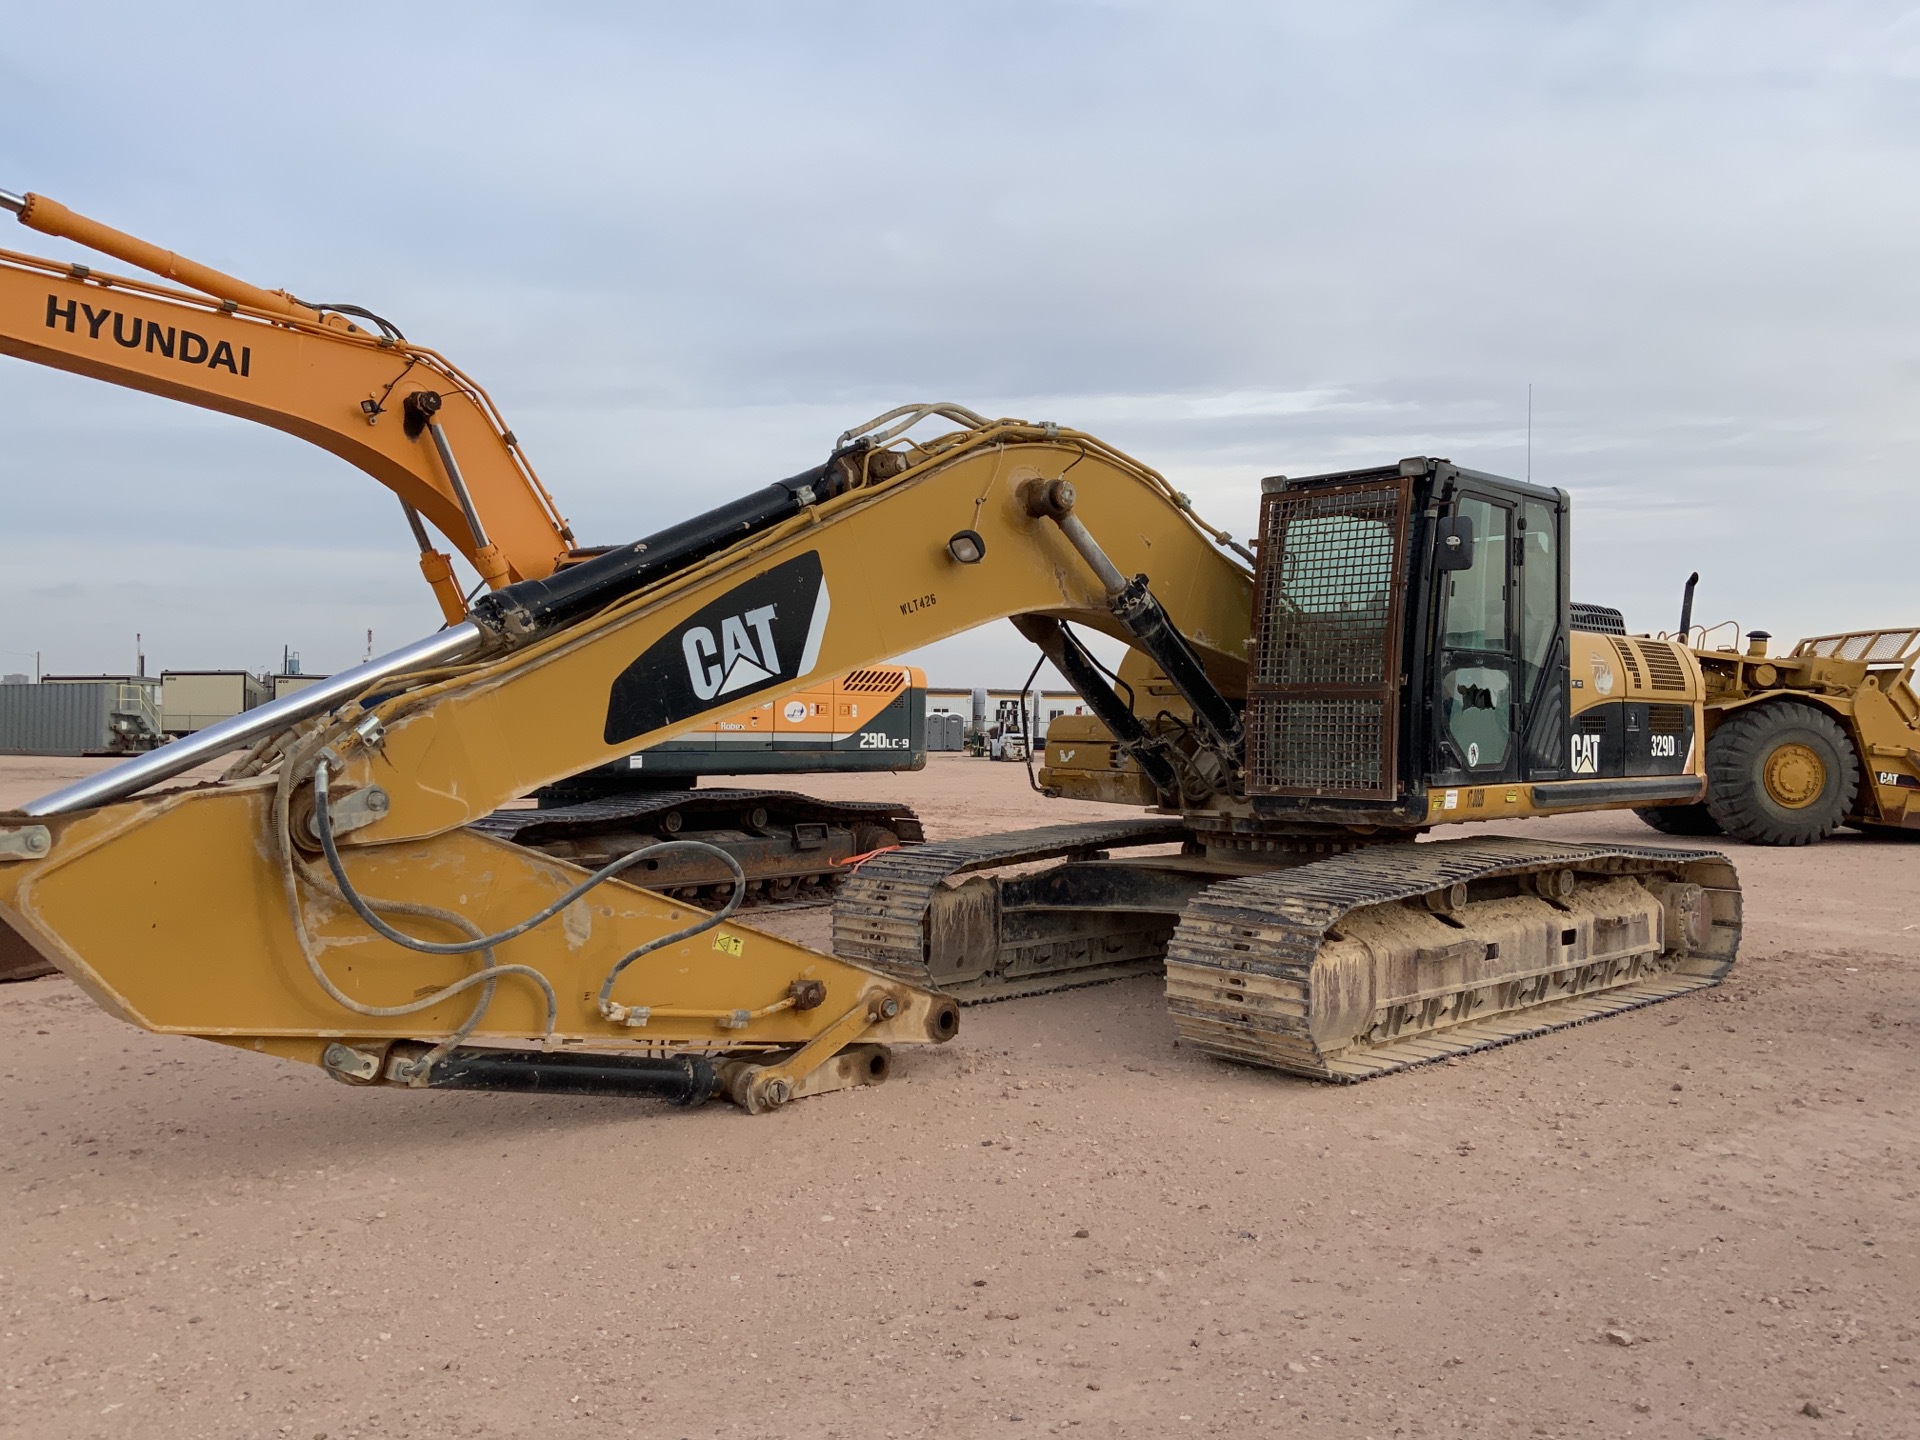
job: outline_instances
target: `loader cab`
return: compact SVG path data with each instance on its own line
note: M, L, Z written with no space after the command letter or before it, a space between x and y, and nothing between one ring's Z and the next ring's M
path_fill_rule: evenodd
M1425 822L1430 789L1478 789L1565 778L1568 713L1567 495L1420 457L1392 467L1263 483L1262 544L1256 587L1256 659L1249 689L1247 790L1256 810L1267 817L1408 825Z

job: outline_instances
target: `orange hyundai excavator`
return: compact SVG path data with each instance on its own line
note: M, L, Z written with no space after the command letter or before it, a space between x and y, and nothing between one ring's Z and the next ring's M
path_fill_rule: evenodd
M261 423L307 440L370 475L398 495L443 618L454 626L469 613L451 558L430 536L439 531L492 590L553 574L604 552L582 546L483 387L437 352L409 341L393 323L356 304L305 301L284 291L263 289L88 218L42 195L0 193L0 205L30 228L83 245L171 284L0 249L0 353ZM924 762L922 677L908 666L871 666L713 723L714 744L684 739L649 767L636 756L546 790L536 827L529 812L504 812L494 819L521 840L572 860L670 835L696 836L734 855L748 874L750 900L773 903L824 897L847 875L847 859L922 837L912 810L890 803L830 803L783 791L692 789L697 775L918 768ZM656 885L677 898L716 905L733 892L733 876L711 853L692 846ZM761 745L736 743L758 732L767 736Z
M398 494L420 549L421 567L449 624L464 618L467 608L447 555L434 549L423 520L449 538L491 588L547 575L585 554L485 390L436 352L407 342L394 325L355 305L306 303L283 291L267 291L80 215L43 196L0 194L0 204L31 229L72 241L177 283L166 285L0 250L0 353L259 422L307 440L368 473Z

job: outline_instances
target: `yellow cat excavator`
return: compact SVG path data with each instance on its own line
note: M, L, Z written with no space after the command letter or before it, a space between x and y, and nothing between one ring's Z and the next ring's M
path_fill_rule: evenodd
M754 1111L886 1076L892 1047L951 1039L962 1002L1025 994L1162 969L1179 1034L1206 1053L1322 1079L1357 1080L1673 997L1718 982L1736 958L1741 904L1733 866L1717 852L1484 835L1412 843L1437 826L1701 800L1701 669L1685 647L1639 645L1649 673L1625 676L1570 625L1567 496L1421 456L1374 469L1264 483L1256 563L1152 469L1075 429L923 404L845 432L822 463L667 531L484 594L458 623L394 653L0 816L0 916L7 940L43 956L126 1021L310 1063L345 1083L731 1099ZM1080 693L1089 716L1050 730L1043 786L1116 805L1115 819L898 850L866 862L837 898L831 955L741 923L734 898L711 914L646 887L686 839L644 844L591 870L474 827L506 799L696 727L726 708L914 648L1008 616ZM1616 776L1584 771L1580 716L1656 699L1658 738ZM221 781L154 789L213 755L240 751ZM1109 672L1074 627L1123 641L1127 659Z
M543 578L601 552L580 546L486 391L443 357L406 339L394 324L358 305L312 303L246 283L72 211L45 196L0 194L0 205L32 229L78 243L175 283L168 285L0 249L0 353L247 419L299 436L347 461L396 492L419 551L419 564L449 625L464 620L468 607L449 557L430 537L430 528L447 537L490 589ZM807 712L750 742L762 715L729 716L716 727L728 742L695 749L689 741L639 767L628 758L541 795L541 816L504 812L495 825L569 857L628 849L645 837L702 836L747 868L752 903L823 899L846 878L849 858L922 837L919 820L907 806L883 802L831 802L779 790L693 789L694 776L919 768L924 696L907 668L880 664L851 677L824 677L804 695L778 698ZM729 871L708 851L681 850L656 881L684 897L718 904L732 883ZM33 963L17 976L0 965L0 980L45 972ZM739 694L721 680L717 695Z

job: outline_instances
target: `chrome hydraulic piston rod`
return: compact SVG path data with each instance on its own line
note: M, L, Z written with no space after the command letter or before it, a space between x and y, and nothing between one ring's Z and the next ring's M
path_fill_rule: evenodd
M232 717L31 802L22 809L27 815L44 816L77 812L121 800L215 758L351 700L385 677L452 663L480 650L488 638L472 622L462 622L386 655L341 672L290 695Z
M1059 479L1036 484L1027 492L1027 509L1033 516L1053 521L1103 585L1113 615L1158 665L1186 701L1215 749L1231 760L1238 757L1241 740L1240 719L1231 702L1214 686L1193 650L1149 590L1145 574L1127 580L1074 512L1076 495L1071 482Z

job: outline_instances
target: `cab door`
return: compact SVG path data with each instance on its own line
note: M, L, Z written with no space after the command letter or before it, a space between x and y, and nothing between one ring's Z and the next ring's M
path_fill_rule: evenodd
M1521 775L1519 652L1514 579L1515 508L1513 499L1468 491L1456 499L1450 534L1471 550L1470 563L1438 572L1435 690L1432 699L1433 772L1435 784L1479 786L1517 781Z

